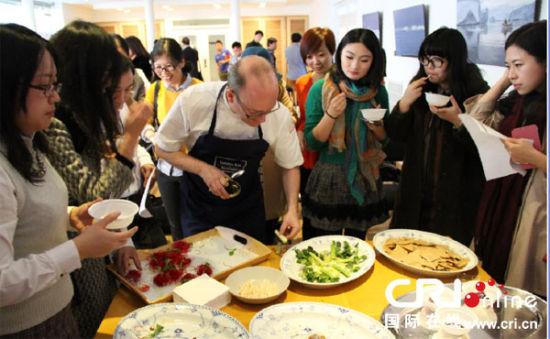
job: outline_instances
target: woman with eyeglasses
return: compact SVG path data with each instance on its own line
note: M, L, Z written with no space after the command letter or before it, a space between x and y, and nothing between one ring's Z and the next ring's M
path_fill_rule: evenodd
M509 286L522 288L542 296L547 296L547 148L547 20L525 24L510 34L505 43L505 62L506 68L502 76L489 91L465 103L472 115L494 128L507 137L503 142L510 155L513 162L528 167L526 175L516 174L488 181L484 185L480 206L476 219L475 240L476 252L483 264L483 268L496 280ZM511 85L513 90L502 96ZM525 129L530 129L531 133L525 133Z
M166 117L176 99L187 87L203 82L189 75L190 66L186 64L181 47L177 41L171 38L161 38L155 44L151 56L156 81L150 86L146 94L145 100L153 106L153 117L142 131L142 137L146 142L150 143L160 125ZM157 180L163 203L168 219L173 240L180 240L183 236L180 224L181 212L181 203L180 199L183 171L173 166L163 159L159 159L157 165ZM187 152L184 147L181 152Z
M137 229L118 233L105 230L106 225L115 220L119 214L110 214L100 221L91 225L92 220L87 211L89 203L73 208L68 212L68 193L65 184L46 156L50 146L43 132L50 124L53 118L56 104L60 99L56 63L51 45L34 32L18 24L0 25L1 64L0 73L1 92L0 123L0 204L2 208L0 222L0 338L79 338L80 334L70 307L74 291L69 273L81 267L81 260L88 258L99 258L124 245ZM88 225L85 230L72 240L68 240L66 232L69 226L78 227Z
M150 107L145 103L137 103L126 122L124 132L120 130L119 118L113 103L122 71L122 55L118 52L111 36L98 26L92 23L77 20L69 24L52 36L51 43L59 59L59 79L64 86L60 93L61 100L56 107L56 115L46 133L50 146L48 157L53 166L64 180L69 192L69 200L71 204L79 204L98 198L119 198L132 182L133 158L141 131L152 113ZM116 280L106 271L105 260L101 259L83 261L83 268L72 274L76 292L73 302L73 311L79 325L80 334L84 337L93 336L112 300L116 287ZM136 258L137 254L134 247L129 244L119 251L119 255ZM70 238L76 234L71 231Z
M474 144L466 130L461 125L458 115L464 108L463 103L467 98L487 91L488 87L476 65L468 61L467 46L462 34L456 29L440 28L426 37L420 46L418 58L420 62L419 70L406 89L404 95L395 106L386 122L386 129L390 139L403 142L405 146L405 155L400 184L390 228L412 228L448 236L468 246L472 239L475 214L477 210L484 178L478 154ZM425 98L425 92L436 93L451 96L450 103L443 107L429 106Z
M388 108L388 95L385 87L381 85L384 73L384 66L381 48L378 40L372 31L365 29L353 29L343 37L336 51L336 65L324 78L314 83L309 92L306 104L305 140L309 148L319 152L319 158L310 175L306 187L306 193L302 200L303 204L303 215L311 221L311 236L318 236L330 234L341 234L343 228L346 234L365 239L368 228L387 219L387 212L382 199L382 183L379 173L379 167L385 156L381 149L385 138L384 125L371 124L362 119L361 109L380 107Z

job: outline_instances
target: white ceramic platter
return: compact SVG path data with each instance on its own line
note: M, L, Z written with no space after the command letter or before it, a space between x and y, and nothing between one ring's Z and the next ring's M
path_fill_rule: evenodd
M195 338L199 339L216 338L222 339L225 338L249 338L249 334L239 321L227 314L216 309L205 306L186 304L163 303L146 306L136 310L123 318L117 326L114 336L115 339L130 338ZM155 335L151 336L158 324L164 328Z
M373 245L377 251L395 264L410 272L417 274L421 277L429 276L438 277L444 277L455 276L468 271L476 267L478 263L478 258L469 248L454 240L448 237L433 233L409 229L391 229L375 234L373 241ZM462 269L454 271L439 271L420 268L406 264L385 253L384 249L384 245L389 239L396 238L405 238L403 237L417 239L440 245L447 246L451 251L464 258L468 259L468 263Z
M380 323L374 319L360 312L331 304L311 302L296 302L294 303L276 304L257 313L251 321L249 327L251 337L255 339L278 339L282 338L305 339L315 334L329 338L378 338L382 339L395 337L392 333Z
M321 289L330 288L341 285L354 280L360 277L372 268L375 261L375 253L372 247L367 243L361 239L349 236L335 235L316 237L297 244L288 250L281 259L280 265L281 269L289 278L306 286L312 288ZM359 255L367 255L367 259L360 264L360 269L347 278L342 276L338 282L326 283L309 282L301 276L303 265L297 263L295 249L304 249L310 246L318 252L330 250L332 241L338 241L342 242L347 241L353 246L357 245L359 250Z

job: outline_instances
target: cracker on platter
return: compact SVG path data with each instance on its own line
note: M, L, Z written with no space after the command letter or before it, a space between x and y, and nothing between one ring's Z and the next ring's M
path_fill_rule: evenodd
M423 269L427 269L437 271L454 271L459 270L468 264L468 259L462 257L450 250L447 246L407 237L389 239L385 242L383 248L385 252L393 258L407 265Z

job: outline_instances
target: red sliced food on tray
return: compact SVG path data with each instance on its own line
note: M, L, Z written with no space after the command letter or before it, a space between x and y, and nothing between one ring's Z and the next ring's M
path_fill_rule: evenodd
M182 278L181 280L183 284L184 283L193 279L197 277L198 276L192 273L185 273Z
M156 284L155 285L162 287L167 285L170 284L170 279L166 272L163 272L156 274L152 281Z
M205 273L210 276L211 276L213 272L212 269L208 263L206 263L198 266L197 265L196 271L197 275L201 275Z
M141 276L141 272L137 270L130 270L126 275L126 279L130 281L131 282L136 283L140 280Z
M189 251L189 250L191 246L192 245L184 240L178 240L180 241L173 242L172 247L177 249L181 251L179 252L186 253Z
M138 287L138 288L141 292L145 292L149 291L150 287L148 284L140 284Z

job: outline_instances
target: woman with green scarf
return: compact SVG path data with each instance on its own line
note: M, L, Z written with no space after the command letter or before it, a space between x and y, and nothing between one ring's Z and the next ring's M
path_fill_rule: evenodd
M306 106L305 138L309 148L320 153L319 160L313 169L306 187L306 197L303 201L303 215L311 220L314 236L333 234L341 234L344 228L346 234L364 239L368 228L387 219L387 210L382 198L382 183L380 177L379 166L386 156L381 149L387 138L382 122L368 123L362 119L361 109L374 108L388 108L388 95L385 87L381 85L384 73L384 61L381 48L378 40L372 31L365 29L353 29L344 36L336 51L336 61L334 69L313 85L308 95Z

